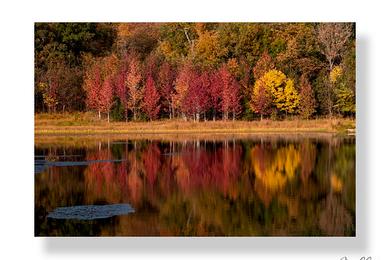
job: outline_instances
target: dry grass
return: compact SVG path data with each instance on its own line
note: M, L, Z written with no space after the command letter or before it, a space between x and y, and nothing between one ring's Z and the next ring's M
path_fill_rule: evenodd
M285 132L344 132L348 129L355 129L355 121L350 119L331 119L299 120L300 119L277 121L268 120L258 121L214 121L198 122L178 120L162 120L150 122L113 122L109 123L104 119L98 120L95 115L88 113L76 113L72 114L39 114L35 115L35 135L50 134L180 134L203 133L238 133Z

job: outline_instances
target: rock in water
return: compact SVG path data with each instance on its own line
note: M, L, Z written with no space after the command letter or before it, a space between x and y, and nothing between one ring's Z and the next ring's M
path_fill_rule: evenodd
M90 220L108 218L114 216L120 215L124 215L135 212L134 208L133 208L128 204L114 204L110 205L86 205L66 207L61 207L57 208L52 212L48 214L47 218L60 219L65 219L86 220Z

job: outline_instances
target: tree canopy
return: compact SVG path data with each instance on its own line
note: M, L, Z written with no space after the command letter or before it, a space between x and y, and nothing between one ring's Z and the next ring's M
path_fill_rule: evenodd
M222 119L252 119L267 116L278 118L297 116L304 118L327 116L355 116L355 24L349 23L35 23L35 112L83 111L90 110L109 115L111 111L118 111L118 105L123 112L119 119L126 120L140 120L178 117L197 120Z

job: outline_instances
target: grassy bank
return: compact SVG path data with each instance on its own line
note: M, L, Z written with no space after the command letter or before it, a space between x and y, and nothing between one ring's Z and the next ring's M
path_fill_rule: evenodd
M327 119L301 120L297 119L278 121L267 120L259 121L214 121L198 122L178 120L165 120L149 122L108 122L104 119L100 120L93 114L89 113L76 113L72 114L35 114L35 126L34 130L36 135L54 134L135 134L140 133L144 134L195 133L242 133L275 132L329 132L334 133L343 132L347 132L347 129L355 129L355 121L350 119Z

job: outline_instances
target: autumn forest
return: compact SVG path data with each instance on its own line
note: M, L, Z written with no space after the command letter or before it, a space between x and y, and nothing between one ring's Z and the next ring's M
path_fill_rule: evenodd
M265 118L275 120L295 118L303 119L337 117L355 118L355 24L351 23L35 23L35 113L60 113L91 112L99 119L110 121L152 121L166 119L178 119L198 121L223 120L260 120Z

